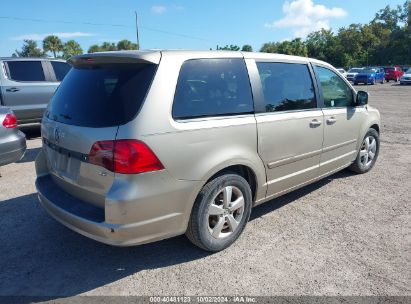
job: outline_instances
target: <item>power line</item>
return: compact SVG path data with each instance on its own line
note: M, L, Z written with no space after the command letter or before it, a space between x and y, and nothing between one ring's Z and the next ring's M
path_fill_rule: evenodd
M72 24L80 25L99 26L106 26L126 28L135 28L135 26L128 25L122 24L97 23L87 22L77 22L61 20L58 21L54 20L49 20L32 18L28 18L9 16L0 16L0 19L12 20L17 21L26 21L42 23L49 23ZM176 36L189 39L199 40L207 42L212 42L212 41L199 37L178 33L163 30L144 26L140 26L138 27L149 31L156 32L169 35Z

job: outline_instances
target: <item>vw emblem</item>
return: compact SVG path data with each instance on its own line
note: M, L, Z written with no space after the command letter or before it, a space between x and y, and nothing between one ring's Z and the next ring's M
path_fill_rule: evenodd
M56 127L54 131L54 139L56 143L57 141L57 144L60 140L60 131L58 127Z

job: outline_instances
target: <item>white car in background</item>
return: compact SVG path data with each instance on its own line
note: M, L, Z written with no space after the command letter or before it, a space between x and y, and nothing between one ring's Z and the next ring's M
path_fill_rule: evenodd
M400 83L401 85L406 84L411 84L411 68L409 68L406 72L405 71L403 75L400 79Z
M343 75L344 78L348 77L347 76L347 72L342 68L337 68L337 71L342 75Z

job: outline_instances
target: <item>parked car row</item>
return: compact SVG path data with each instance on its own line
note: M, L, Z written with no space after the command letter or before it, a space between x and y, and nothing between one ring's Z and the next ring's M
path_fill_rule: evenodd
M411 83L410 82L409 76L403 76L406 74L409 75L411 70L409 68L405 74L399 66L392 66L390 67L363 67L359 68L357 67L351 68L348 72L341 68L337 69L346 79L356 85L361 83L365 84L369 84L373 85L377 83L381 83L392 81L396 82L400 81L401 84Z

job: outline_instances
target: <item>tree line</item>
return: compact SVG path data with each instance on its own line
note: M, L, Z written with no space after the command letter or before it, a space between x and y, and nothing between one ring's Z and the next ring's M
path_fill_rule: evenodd
M74 40L70 40L64 43L60 38L54 35L49 35L42 40L42 48L38 47L37 42L33 40L25 40L21 50L20 51L16 50L12 55L14 57L45 57L49 55L49 52L55 58L60 58L67 59L73 56L83 54L84 52L79 43ZM130 42L127 38L116 43L104 42L100 45L95 44L89 47L88 53L107 51L124 50L139 50L138 44Z
M404 4L393 8L388 5L376 13L374 18L368 24L353 24L339 29L335 32L324 29L310 33L306 39L297 38L280 42L268 42L263 44L259 52L275 53L311 57L328 62L335 66L348 67L356 66L398 64L402 65L411 64L411 0L406 0ZM43 39L42 49L38 47L36 41L30 40L25 40L22 49L15 52L12 56L27 57L43 57L50 53L55 57L68 58L74 55L82 54L83 50L77 41L71 40L64 43L56 36L51 35ZM100 45L95 44L89 47L88 53L104 51L127 50L135 50L140 49L138 45L128 40L122 40L117 43L104 42ZM217 46L215 50L253 51L251 45L246 44L241 47L233 44L222 46Z

